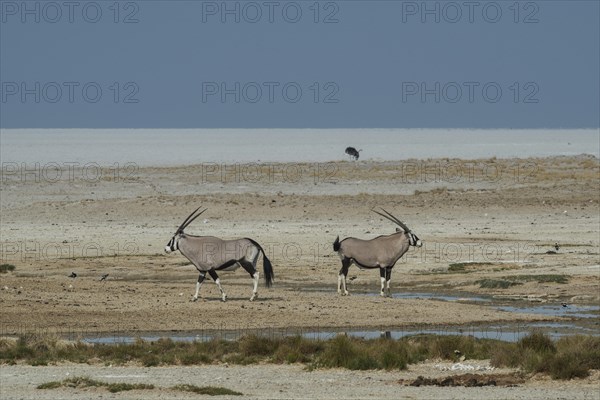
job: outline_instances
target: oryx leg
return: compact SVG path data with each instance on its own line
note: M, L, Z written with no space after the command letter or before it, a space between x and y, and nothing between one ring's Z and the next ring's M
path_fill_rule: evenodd
M386 273L386 269L382 267L380 267L380 273L381 287L380 296L385 297L385 291Z
M259 274L254 265L254 264L248 261L240 261L240 265L249 273L253 280L253 293L250 299L250 301L254 301L257 297L258 296L257 289L258 291Z
M196 301L198 300L200 288L206 276L206 272L205 271L201 271L199 275L198 280L196 284L196 291L192 301Z
M209 270L208 272L211 277L212 278L219 289L221 293L222 299L222 301L226 301L227 296L226 295L221 286L219 278L217 274L214 270Z
M385 271L386 287L387 295L388 297L392 297L390 286L391 277L392 267L388 267Z
M349 294L347 290L346 280L349 268L349 267L351 263L350 259L344 257L343 259L342 257L342 267L339 272L338 279L338 294L344 295L348 295Z

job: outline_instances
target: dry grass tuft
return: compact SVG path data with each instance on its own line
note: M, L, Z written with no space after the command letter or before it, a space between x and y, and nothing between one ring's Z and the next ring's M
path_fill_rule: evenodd
M0 363L24 362L31 365L43 365L64 361L86 363L94 361L120 365L136 362L146 366L171 365L194 365L224 362L245 365L264 362L279 363L304 363L310 368L345 368L353 370L369 370L373 369L402 370L409 364L431 359L442 359L456 361L458 356L465 356L469 359L491 359L492 365L519 368L524 371L545 373L556 379L568 379L587 376L590 369L600 369L600 337L586 336L565 337L555 342L540 332L534 332L515 343L511 343L460 335L418 335L395 340L382 338L369 340L341 335L329 340L312 340L301 337L266 338L254 335L246 336L237 341L214 340L207 342L175 342L170 339L162 339L155 342L137 341L131 344L108 345L104 344L91 345L74 342L67 344L53 336L45 337L26 336L16 340L0 339Z

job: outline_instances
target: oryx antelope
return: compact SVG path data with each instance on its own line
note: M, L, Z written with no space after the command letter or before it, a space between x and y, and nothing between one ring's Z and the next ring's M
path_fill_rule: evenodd
M261 252L263 256L263 268L266 287L271 287L274 275L271 263L261 246L254 240L247 238L232 240L224 240L211 236L195 236L184 233L185 228L203 213L206 209L198 213L199 208L186 218L165 247L165 252L169 253L178 250L195 266L200 273L196 285L196 289L193 301L198 300L200 288L208 273L220 290L223 302L227 297L221 285L216 271L233 271L241 266L249 273L253 280L253 293L250 299L252 301L257 297L259 274L256 268L258 257Z
M380 296L385 296L387 290L387 295L391 296L390 286L391 274L392 269L397 261L407 252L410 246L422 247L422 241L403 223L398 219L386 211L382 209L385 214L371 210L398 225L401 228L396 228L396 232L392 234L384 236L379 236L370 240L363 240L351 237L343 239L341 242L338 236L333 244L334 251L338 252L342 262L342 267L338 276L338 293L344 295L348 295L346 284L346 280L349 268L352 263L356 264L359 268L368 269L373 269L378 268L380 272L381 286Z

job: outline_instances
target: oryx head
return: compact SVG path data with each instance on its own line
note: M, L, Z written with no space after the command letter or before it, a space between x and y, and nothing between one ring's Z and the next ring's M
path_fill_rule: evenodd
M375 210L372 211L383 217L400 226L400 228L396 228L396 233L401 231L405 234L408 239L411 246L420 247L422 246L422 242L405 224L388 212L382 208L382 210L385 214L379 212Z
M168 253L178 250L178 242L180 238L183 234L185 228L199 216L206 211L206 209L196 214L200 207L199 207L191 213L178 228L173 236L170 240L165 247L165 252Z

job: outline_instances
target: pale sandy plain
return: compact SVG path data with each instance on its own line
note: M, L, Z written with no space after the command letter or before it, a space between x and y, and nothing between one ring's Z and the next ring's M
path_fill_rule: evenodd
M56 169L54 165L40 167L37 172L3 171L1 199L2 261L16 265L16 271L0 275L1 334L10 335L33 331L65 333L74 338L95 335L194 332L214 330L304 330L380 330L467 326L488 327L507 323L525 327L536 321L565 321L563 316L498 311L496 301L515 301L554 305L598 305L600 301L600 188L598 158L584 156L520 159L371 161L300 164L203 164L181 167L139 168L133 164L107 169ZM142 368L133 366L116 369L121 380L165 382L172 377L200 385L218 383L256 398L597 398L598 376L571 382L549 382L540 376L515 388L408 388L397 382L413 375L435 376L438 361L402 372L303 371L301 366L219 366ZM220 274L229 300L223 303L213 282L203 285L200 302L190 302L198 274L180 253L166 255L163 249L179 224L198 205L209 210L188 228L187 233L227 237L250 237L262 244L273 264L276 278L273 288L266 289L261 281L258 300L250 303L251 279L242 271ZM454 295L466 301L444 301L427 298L379 298L378 294L378 272L351 269L350 297L339 297L335 292L340 261L330 246L337 235L368 238L393 232L395 226L369 211L381 206L403 220L426 243L422 249L413 249L393 268L392 283L393 293L417 292ZM106 366L65 365L46 367L2 366L2 398L139 398L178 398L183 395L167 392L110 395L106 392L39 392L34 385L66 375L112 376ZM480 289L477 279L503 279L515 275L541 275L566 274L567 284L528 282L505 289ZM459 262L481 262L462 273L447 273L449 264ZM587 320L590 329L598 330L598 316ZM556 241L562 246L557 254L548 254ZM467 301L471 296L484 296L492 301ZM107 280L100 283L99 276L109 273Z

